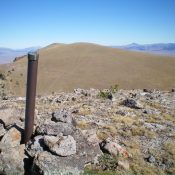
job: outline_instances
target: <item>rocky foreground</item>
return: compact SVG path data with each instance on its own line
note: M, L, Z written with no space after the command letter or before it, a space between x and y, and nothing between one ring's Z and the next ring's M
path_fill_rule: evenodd
M154 90L117 90L116 88L102 91L91 89L89 90L77 89L72 93L64 93L54 94L47 96L38 96L36 100L35 123L33 137L26 146L21 141L23 134L25 110L25 98L19 97L3 97L0 101L0 174L7 175L29 174L40 175L53 175L84 174L88 175L95 174L111 175L120 174L125 175L140 174L175 174L175 89L169 92Z

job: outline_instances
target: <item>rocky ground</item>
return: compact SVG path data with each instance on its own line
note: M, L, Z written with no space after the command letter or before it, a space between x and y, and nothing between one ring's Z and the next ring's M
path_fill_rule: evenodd
M101 91L94 89L87 90L77 89L72 93L62 93L45 96L38 96L36 100L36 106L33 138L25 146L21 141L23 136L25 109L25 98L8 96L3 96L0 102L0 174L6 175L23 174L59 175L82 174L91 175L95 174L104 175L129 175L136 174L140 175L155 174L175 174L175 88L168 92L156 90L118 90L116 86L109 89Z

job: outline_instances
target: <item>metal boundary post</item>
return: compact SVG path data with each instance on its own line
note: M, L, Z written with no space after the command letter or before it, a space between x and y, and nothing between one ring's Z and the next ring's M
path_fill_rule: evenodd
M24 137L24 142L25 144L30 140L33 133L34 116L35 114L35 106L36 90L37 78L37 74L38 62L39 56L38 52L29 52L28 55L28 66L27 81L26 98L26 102L25 119Z

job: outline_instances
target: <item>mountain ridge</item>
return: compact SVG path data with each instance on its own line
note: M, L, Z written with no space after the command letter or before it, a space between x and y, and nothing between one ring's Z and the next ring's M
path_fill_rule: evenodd
M42 47L32 47L21 49L14 49L2 47L0 47L0 64L3 64L12 62L16 57L20 57L25 55L30 51L34 51Z
M145 52L157 54L163 54L173 56L175 56L175 43L159 43L149 44L145 44L131 43L131 44L119 46L110 46L114 48L119 48L121 49L133 51Z

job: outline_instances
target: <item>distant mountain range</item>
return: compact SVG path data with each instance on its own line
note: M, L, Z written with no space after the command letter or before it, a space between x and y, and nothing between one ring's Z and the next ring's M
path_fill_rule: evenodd
M145 52L157 54L162 54L175 56L175 43L164 43L148 44L143 44L143 45L135 43L132 43L132 44L120 46L112 46L110 47L123 49L125 50L136 51Z
M32 47L21 49L13 49L0 47L0 64L3 64L11 62L17 57L23 56L25 55L30 51L34 51L40 48L41 47Z
M120 46L111 46L109 47L116 48L117 48L125 50L135 51L151 53L155 54L166 55L175 56L175 43L166 43L148 44L143 44L143 45L135 43L132 43L132 44ZM0 47L0 64L8 63L13 61L16 57L20 57L25 55L30 51L34 51L41 48L42 47L31 47L22 49L18 49L14 50L14 49Z

